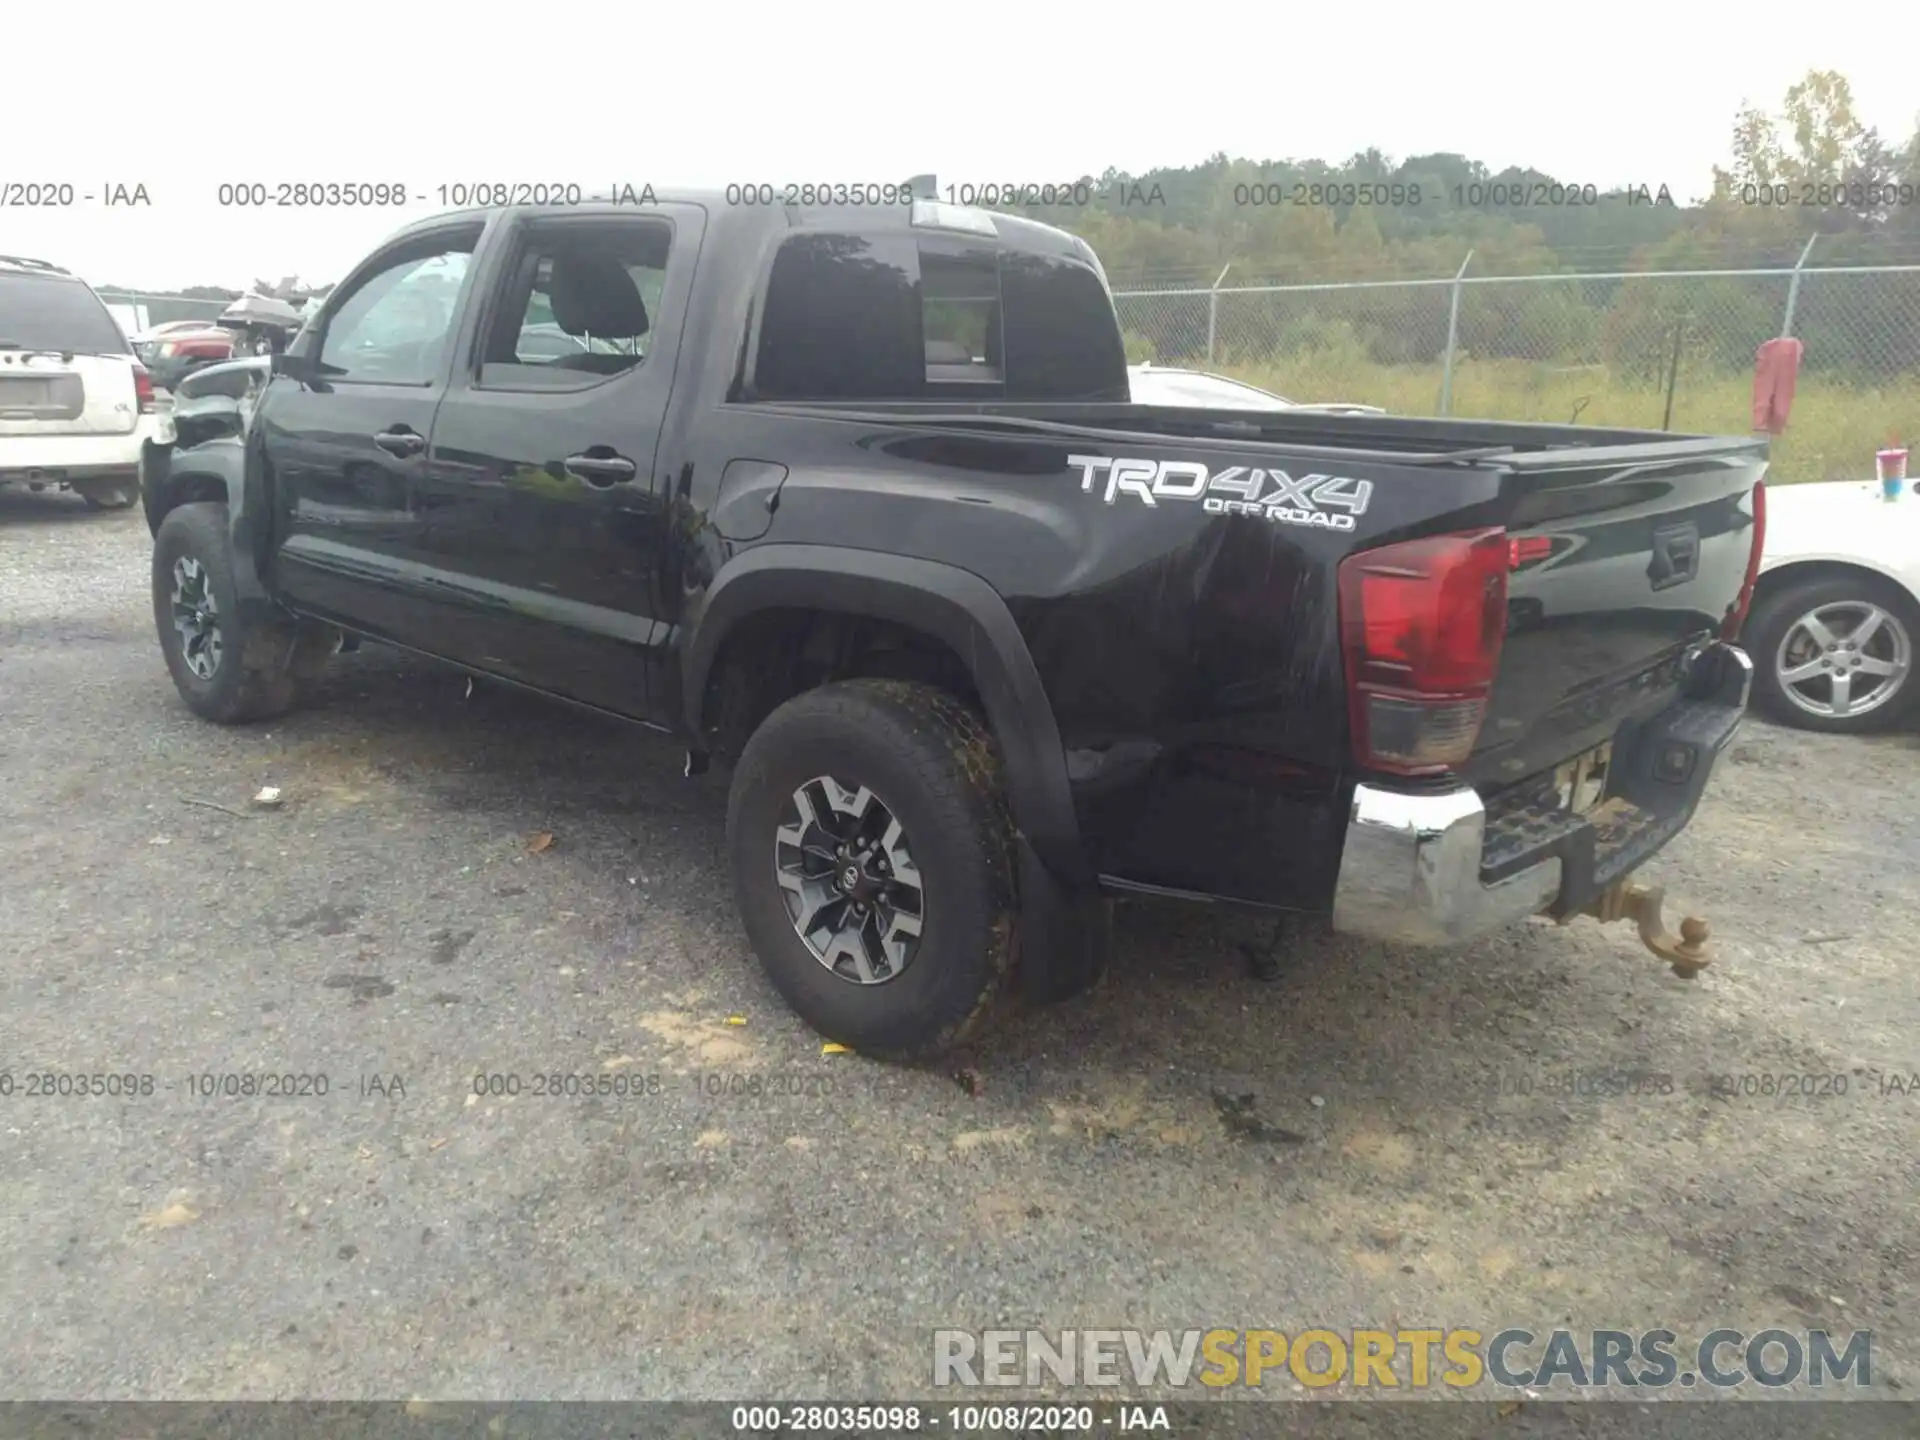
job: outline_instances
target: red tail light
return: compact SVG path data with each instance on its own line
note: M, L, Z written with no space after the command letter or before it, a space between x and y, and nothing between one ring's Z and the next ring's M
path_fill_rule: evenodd
M1750 554L1743 584L1735 603L1723 621L1720 638L1729 642L1737 640L1751 606L1763 556L1766 524L1765 485L1763 479L1755 483L1752 493L1753 517Z
M1509 543L1509 569L1517 571L1526 565L1547 558L1552 552L1554 540L1548 536L1530 536L1526 537L1514 537Z
M1464 762L1472 751L1484 716L1506 629L1507 574L1514 557L1505 530L1496 528L1409 541L1351 555L1339 566L1339 604L1355 762L1362 768L1412 775L1440 772Z
M132 368L139 413L150 414L156 411L155 391L151 373L142 365L135 363Z

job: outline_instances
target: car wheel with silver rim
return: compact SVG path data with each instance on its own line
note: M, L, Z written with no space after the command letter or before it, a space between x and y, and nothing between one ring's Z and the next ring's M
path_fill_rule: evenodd
M294 668L304 637L293 623L247 623L237 602L226 504L196 501L167 511L156 532L151 574L153 612L161 650L178 692L195 713L220 723L238 723L280 715L296 702L299 687Z
M1014 860L996 747L983 721L960 698L929 685L896 680L852 680L809 690L783 703L752 733L735 765L728 808L728 843L740 911L755 953L787 1003L825 1037L877 1058L925 1060L980 1034L1012 972L1014 956Z
M202 681L211 681L221 662L224 646L219 620L219 608L205 564L189 555L181 555L174 560L171 571L172 583L171 603L173 627L179 637L181 658L190 672Z
M1795 727L1846 733L1884 728L1908 714L1920 693L1913 685L1914 647L1920 632L1920 610L1912 597L1889 581L1870 575L1810 573L1805 579L1778 582L1761 596L1742 637L1756 666L1755 695L1773 717Z
M815 959L833 974L857 984L874 985L897 979L917 953L925 912L924 886L902 826L891 810L869 787L849 785L831 776L816 776L794 790L775 836L775 873L795 931Z

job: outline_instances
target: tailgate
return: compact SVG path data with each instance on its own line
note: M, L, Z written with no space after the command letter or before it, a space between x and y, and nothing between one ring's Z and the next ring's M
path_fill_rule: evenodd
M1515 457L1517 498L1508 520L1514 559L1508 583L1508 622L1499 667L1474 755L1462 772L1474 782L1495 785L1532 776L1611 738L1624 720L1672 702L1684 653L1692 642L1718 633L1746 578L1754 538L1753 490L1766 468L1765 442L1689 440Z
M138 423L139 409L130 356L66 356L0 351L0 434L11 436L116 435L132 433Z

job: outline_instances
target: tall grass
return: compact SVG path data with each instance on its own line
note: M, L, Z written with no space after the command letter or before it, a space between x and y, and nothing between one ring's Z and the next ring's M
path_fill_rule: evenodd
M1872 387L1801 373L1787 431L1774 442L1769 480L1778 483L1874 478L1874 452L1892 439L1910 445L1920 441L1920 374ZM1666 385L1629 380L1601 366L1556 367L1519 360L1466 360L1455 363L1452 413L1455 417L1660 429L1666 415ZM1342 348L1256 361L1230 357L1209 368L1301 401L1345 401L1378 405L1394 414L1437 415L1442 379L1441 364L1386 365ZM1673 400L1671 427L1677 433L1750 435L1752 375L1691 372L1683 361Z

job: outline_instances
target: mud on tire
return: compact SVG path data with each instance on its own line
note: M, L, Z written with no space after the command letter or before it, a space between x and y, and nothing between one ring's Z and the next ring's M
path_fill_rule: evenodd
M1015 962L1016 869L998 751L984 722L957 697L930 686L891 679L834 682L780 705L750 737L733 771L726 837L738 903L753 949L786 1002L821 1035L875 1058L923 1061L979 1037L1007 989ZM844 891L878 917L918 912L919 928L903 961L893 966L890 942L858 958L842 953L823 960L818 949L854 944L846 938L819 940L845 909L808 909L845 870L832 863L828 828L806 824L805 815L831 806L835 794L847 809L827 817L853 851L878 850L866 882L884 887ZM859 837L861 826L899 835L892 850ZM796 926L795 913L824 916L810 941ZM903 890L898 879L910 860L914 882ZM801 794L814 797L802 812Z
M171 676L185 703L198 715L218 723L234 724L274 717L292 708L300 698L301 673L313 674L312 642L292 623L265 625L243 623L233 577L226 505L196 501L168 512L156 536L152 565L152 595L158 639Z

